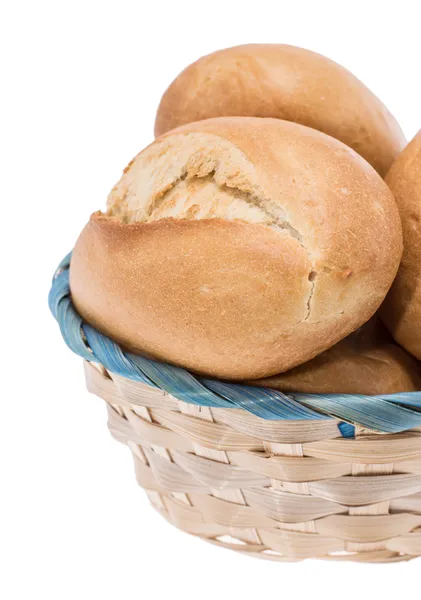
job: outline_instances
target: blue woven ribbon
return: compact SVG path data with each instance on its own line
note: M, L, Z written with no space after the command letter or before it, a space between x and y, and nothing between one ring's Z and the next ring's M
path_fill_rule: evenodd
M335 418L340 421L339 430L344 437L354 437L354 424L387 433L395 433L421 426L421 392L415 392L378 396L369 396L352 394L285 394L276 390L214 380L195 376L182 368L160 362L124 351L120 346L82 320L72 304L69 283L69 271L71 252L60 263L54 276L49 296L50 309L58 323L65 342L72 351L86 360L101 363L108 371L164 390L173 396L185 402L203 406L222 408L240 408L264 419L275 420L317 420Z

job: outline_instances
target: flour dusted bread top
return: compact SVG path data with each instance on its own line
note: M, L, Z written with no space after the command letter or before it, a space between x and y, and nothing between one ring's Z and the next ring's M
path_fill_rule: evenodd
M360 156L340 142L310 128L276 119L240 118L220 118L190 124L161 137L132 160L109 196L107 215L94 214L78 240L72 258L70 280L74 303L84 318L128 348L209 375L229 379L259 378L278 373L307 361L339 341L370 318L384 298L396 274L402 250L401 227L393 196L381 178Z
M397 276L382 308L382 317L395 339L405 348L420 360L421 358L421 130L404 150L394 164L387 176L386 180L394 195L399 209L402 224L404 240L404 250L400 267Z
M221 50L201 58L186 68L169 87L162 98L156 117L155 132L157 136L186 123L214 117L229 116L247 116L281 118L315 128L344 142L364 157L381 175L385 174L405 144L404 136L397 122L380 100L360 81L347 70L331 60L318 54L301 48L278 44L251 44Z

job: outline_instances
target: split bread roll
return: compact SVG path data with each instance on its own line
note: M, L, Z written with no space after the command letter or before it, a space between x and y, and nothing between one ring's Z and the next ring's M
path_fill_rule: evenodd
M347 70L326 57L304 49L280 44L253 44L224 49L201 58L186 68L174 81L163 95L156 117L155 132L157 136L184 124L209 118L227 116L249 116L278 118L306 125L337 138L358 152L384 177L406 142L403 133L397 122L380 100L359 80Z
M283 392L356 394L371 395L418 391L421 387L421 364L414 358L408 354L390 338L379 319L375 317L365 325L331 348L310 361L287 372L264 379L246 382L251 385L273 388Z
M387 182L395 197L400 215L402 224L404 244L404 250L400 267L396 278L382 308L381 314L383 319L396 341L417 358L421 360L421 130L404 150L392 167L386 178Z
M339 341L369 319L381 304L397 272L402 250L400 218L392 194L378 174L357 154L339 141L307 127L275 119L241 118L220 118L190 124L159 139L134 158L109 196L107 215L94 214L76 244L71 262L70 283L74 302L82 317L129 349L190 369L195 372L227 379L252 379L279 373L307 361Z

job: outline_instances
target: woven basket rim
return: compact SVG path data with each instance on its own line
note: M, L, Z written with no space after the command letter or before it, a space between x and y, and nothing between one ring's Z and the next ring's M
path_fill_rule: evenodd
M266 420L316 420L333 418L339 420L341 434L345 437L353 437L355 425L381 433L397 433L421 426L421 391L372 396L353 394L322 394L286 393L267 388L252 387L240 384L199 377L182 368L124 351L119 345L82 320L72 303L69 282L70 252L60 263L54 275L49 296L50 310L58 323L65 342L72 351L87 361L102 364L108 371L162 390L178 399L191 404L210 407L242 409Z

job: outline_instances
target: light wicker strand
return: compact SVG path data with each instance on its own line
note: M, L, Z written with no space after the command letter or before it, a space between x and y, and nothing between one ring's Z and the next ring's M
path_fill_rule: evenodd
M398 434L375 434L360 429L355 440L341 437L335 419L313 421L263 420L238 408L203 408L182 402L164 392L145 383L126 379L90 362L85 362L85 373L88 389L105 400L108 406L109 428L113 438L129 446L134 458L136 479L160 514L179 529L222 547L267 560L293 561L311 558L365 562L395 562L409 559L421 554L421 431L414 430Z

